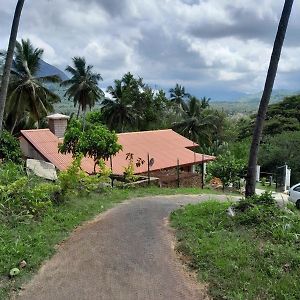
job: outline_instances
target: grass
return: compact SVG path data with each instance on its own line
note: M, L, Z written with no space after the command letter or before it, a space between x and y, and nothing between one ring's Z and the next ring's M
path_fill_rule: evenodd
M263 186L261 182L257 182L256 184L256 188L259 189L268 191L273 192L277 191L276 190L276 184L274 184L274 183L270 186L268 182L264 185Z
M101 194L91 194L87 196L77 197L73 197L64 204L50 208L44 216L38 221L34 221L29 218L27 223L15 224L14 227L4 224L0 224L0 299L5 299L13 291L17 291L23 283L29 279L31 275L37 271L43 261L51 257L55 252L55 245L61 242L68 237L71 231L83 222L92 218L96 215L129 198L151 195L193 194L208 193L217 193L209 189L202 190L198 188L161 189L156 187L146 187L148 188L126 189L109 189ZM14 267L18 267L18 263L23 260L27 261L27 267L14 279L8 279L9 270Z
M226 209L233 204L227 202L223 203L212 201L199 204L189 205L171 214L171 223L177 230L178 245L177 249L188 257L190 267L196 270L200 281L208 282L208 292L213 299L234 299L238 300L245 299L300 299L300 287L299 283L300 273L300 240L298 235L300 226L299 214L287 213L276 207L255 205L246 212L232 218L227 215Z

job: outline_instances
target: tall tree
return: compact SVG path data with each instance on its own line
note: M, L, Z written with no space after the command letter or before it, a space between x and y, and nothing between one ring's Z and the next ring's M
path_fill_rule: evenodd
M259 146L262 134L263 127L264 121L266 117L267 109L276 76L282 48L288 24L289 19L293 4L293 0L285 0L285 2L282 13L277 32L274 44L273 49L265 84L256 120L254 132L250 150L247 173L246 184L246 197L249 197L255 194L256 176L256 169Z
M191 96L189 100L185 106L182 120L174 124L173 128L181 134L185 136L198 143L200 139L204 140L209 143L211 131L215 128L214 121L214 115L203 110L201 106L201 102L195 97Z
M11 119L13 122L9 125L11 132L13 132L20 119L23 118L26 113L28 113L30 118L39 126L40 120L48 114L48 113L53 111L53 103L57 102L61 99L46 87L45 83L61 82L61 80L57 75L49 76L38 76L38 73L43 50L39 48L34 48L29 40L22 40L21 43L17 42L15 52L15 59L11 73L11 77L8 89L7 105L5 111L7 115L7 125Z
M184 109L186 105L186 103L185 101L189 98L190 94L185 91L185 87L178 84L175 84L177 85L173 88L172 88L169 90L170 94L170 101L177 104L179 108Z
M103 81L102 80L101 74L92 72L93 66L89 65L86 65L86 61L84 57L73 57L73 63L74 67L68 65L65 70L72 75L71 79L66 80L61 83L62 87L63 86L69 87L68 88L64 96L68 96L69 100L72 99L74 103L74 106L78 105L78 109L77 118L79 115L81 109L85 118L85 114L88 107L91 109L94 105L104 97L104 93L98 86L99 81Z
M10 74L10 70L12 65L14 52L18 30L21 14L25 0L18 0L16 7L13 21L10 36L8 48L1 83L0 94L0 134L1 136L2 129L4 112L7 93L9 82Z
M123 82L124 76L122 80L115 80L114 85L107 88L107 92L112 96L112 99L108 98L104 99L102 103L103 106L102 109L103 118L108 127L112 130L115 130L123 133L125 129L134 125L136 119L136 115L133 108L133 102L131 97L127 96L133 93L131 93L128 87L127 82Z

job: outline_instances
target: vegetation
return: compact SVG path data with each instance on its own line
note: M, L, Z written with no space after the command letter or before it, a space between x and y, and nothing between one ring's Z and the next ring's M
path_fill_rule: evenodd
M22 40L21 43L17 42L15 54L15 58L8 90L8 96L6 108L6 127L13 133L17 127L23 129L27 125L31 124L39 128L42 119L46 117L48 113L53 111L53 103L57 102L61 99L45 87L45 83L50 82L60 82L60 78L57 75L40 77L38 75L39 65L43 50L38 48L35 49L29 40Z
M22 156L19 141L8 132L4 130L3 130L1 135L0 138L0 162L1 160L5 162L9 161L17 163L21 163L21 158Z
M66 67L66 71L72 75L71 79L66 80L61 83L62 86L68 87L68 88L64 96L68 96L69 100L72 99L74 103L74 106L78 105L77 118L79 115L81 109L84 115L84 117L88 106L91 109L95 104L96 102L101 100L104 96L103 92L98 86L99 81L102 80L101 74L92 72L93 66L89 65L86 65L86 61L84 57L74 57L73 60L74 67L70 66Z
M85 129L83 132L83 124L77 119L72 118L69 122L66 130L64 139L63 143L59 146L59 150L63 153L72 153L73 157L84 156L93 158L94 162L94 168L93 170L96 174L96 166L103 166L100 161L106 160L117 153L122 147L118 144L116 135L114 132L110 132L105 126L97 123L86 122Z
M240 159L236 159L234 155L229 151L228 151L223 154L219 155L216 159L216 160L209 164L209 169L208 171L211 176L214 177L221 179L223 186L223 190L230 184L235 185L233 184L238 184L240 180L243 176L245 171L246 163L245 165L245 160Z
M212 298L217 299L298 299L300 295L298 280L300 275L298 266L300 262L300 254L298 244L298 235L300 228L300 220L298 212L280 209L269 194L247 199L232 206L236 214L233 218L228 215L227 210L233 204L228 202L223 203L212 201L202 203L195 205L189 205L171 214L171 223L177 230L178 245L176 249L189 258L189 266L197 271L199 280L208 283L208 289Z

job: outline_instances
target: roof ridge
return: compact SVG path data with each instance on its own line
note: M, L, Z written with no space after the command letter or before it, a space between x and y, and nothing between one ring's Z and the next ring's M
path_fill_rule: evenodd
M165 131L173 131L173 129L159 129L157 130L153 130L137 131L131 132L117 133L117 135L121 135L132 134L140 134L152 132Z
M50 129L48 128L44 128L40 129L34 129L20 130L22 132L37 131L50 131Z

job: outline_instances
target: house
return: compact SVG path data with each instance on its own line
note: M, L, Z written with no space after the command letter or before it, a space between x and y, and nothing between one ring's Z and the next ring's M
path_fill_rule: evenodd
M139 158L147 162L149 157L151 161L151 172L166 170L174 168L179 164L180 168L188 172L192 172L195 168L195 166L213 160L214 157L193 152L193 148L198 145L170 129L159 130L123 133L118 134L118 142L124 147L121 151L112 157L111 161L106 162L107 166L112 168L113 174L123 174L124 167L128 166L127 153L132 153L134 162ZM23 153L26 158L30 158L42 160L53 163L58 170L66 170L71 164L73 159L71 154L63 154L58 152L58 145L62 140L67 124L69 117L61 114L48 115L49 129L21 130L20 142ZM89 173L93 172L94 163L92 158L86 157L82 159L82 169ZM137 175L148 172L148 163L144 163L139 167L134 168Z

